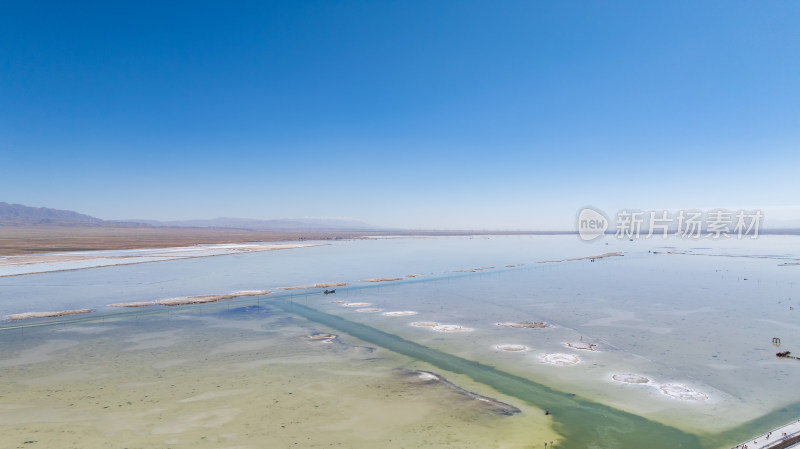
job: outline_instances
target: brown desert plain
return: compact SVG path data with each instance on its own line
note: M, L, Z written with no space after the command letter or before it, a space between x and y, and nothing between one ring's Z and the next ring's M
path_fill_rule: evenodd
M351 231L255 230L224 228L156 227L64 226L42 226L0 225L0 256L5 256L59 252L181 247L202 244L224 244L266 241L329 240L388 236L421 236L510 235L563 234L567 232L467 231L423 230Z
M343 232L262 231L215 228L196 228L156 227L150 228L70 226L0 226L0 256L32 254L54 252L180 247L201 244L243 243L247 242L264 241L328 240L360 237L373 234L362 232Z

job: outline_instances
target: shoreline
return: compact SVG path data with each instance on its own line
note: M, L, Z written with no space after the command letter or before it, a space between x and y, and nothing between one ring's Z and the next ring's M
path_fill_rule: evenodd
M204 246L196 245L181 247L159 248L140 248L144 250L162 250L166 252L149 254L133 255L105 256L100 255L90 256L66 254L62 255L51 254L8 256L0 257L0 270L4 267L33 266L45 264L54 264L84 261L117 259L124 260L123 262L76 267L58 268L47 270L7 274L0 274L0 278L90 269L182 260L258 252L305 248L330 245L326 243L297 243L249 242L248 243L224 244ZM193 248L195 252L214 251L220 251L219 253L194 255L176 252L176 250L192 251ZM34 259L18 262L10 258L25 258ZM159 258L156 260L135 260L144 258ZM245 244L249 247L241 247Z
M746 446L749 449L788 449L800 443L800 419L798 419L773 429L748 440L730 449L741 449ZM770 439L775 432L774 438Z
M567 363L565 367L563 366L555 367L558 369L569 369L568 366L575 364L580 364L581 360L574 360L574 363ZM453 326L458 328L456 329L450 329L450 332L465 332L469 330L460 326ZM350 307L353 308L360 306L368 305L368 303L350 303ZM520 322L513 322L513 324L539 324L535 322L522 321ZM422 327L430 327L430 330L437 330L435 328L438 323L430 323L435 325ZM314 292L318 298L326 298L319 292ZM236 293L254 293L257 291L241 291ZM280 298L275 298L281 301L286 301L286 298L282 297ZM527 351L507 351L510 352L529 352ZM654 387L659 387L662 385L651 385ZM496 326L499 323L490 323ZM485 324L489 327L489 321ZM483 328L478 327L478 331ZM568 362L573 362L573 360L568 360ZM513 330L509 329L511 332L515 332ZM667 392L661 391L662 394ZM414 326L414 322L410 325ZM523 326L524 329L528 326ZM359 310L352 310L357 312ZM675 399L681 399L679 398L672 398ZM556 355L562 355L561 353ZM555 365L559 365L557 362ZM670 396L668 393L666 396ZM337 300L333 302L338 302ZM500 324L505 324L504 322ZM545 324L544 322L540 324ZM525 349L530 349L529 347ZM522 331L523 333L526 331Z
M51 253L108 250L157 249L216 244L235 244L263 241L281 242L290 241L321 241L349 239L368 239L434 237L500 236L531 235L578 235L573 231L486 231L452 230L324 230L255 230L232 228L164 227L65 226L43 224L39 225L0 225L0 257Z
M331 245L327 243L285 243L255 242L248 244L234 244L199 247L191 247L197 252L222 251L214 254L191 255L192 250L176 251L184 248L171 248L174 252L167 251L160 253L108 256L97 255L96 259L128 259L162 257L157 260L141 260L114 264L67 268L11 274L0 274L0 278L41 274L149 263L185 260L239 254ZM128 308L136 308L157 305L175 306L213 302L243 296L270 294L269 290L259 290L251 293L237 292L222 295L217 294L171 298L149 301L120 302L105 305L109 307ZM325 294L332 293L336 290L328 292L327 288L347 286L349 282L328 282L286 287L271 287L286 291L314 289L326 289ZM498 326L516 328L547 328L552 326L546 322L510 322L494 323ZM598 255L565 259L557 261L541 261L533 263L546 263L591 260L625 255L622 251ZM413 279L421 275L407 275L403 277L388 277L363 279L359 282L375 284ZM471 332L473 329L455 325L435 323L432 327L438 332ZM12 321L9 316L26 316L18 319L56 317L62 315L51 315L59 312L25 312L7 315L7 320ZM444 273L464 271L471 273L496 268L492 266L473 270L451 270ZM352 303L362 307L370 306L370 303ZM505 265L511 269L525 264ZM409 315L404 311L402 315L395 315L399 312L391 312L391 316ZM0 268L3 267L3 258L0 256ZM87 261L85 256L75 256ZM344 307L354 307L345 302ZM384 312L381 308L374 312ZM419 323L411 323L415 326Z
M40 318L59 317L71 315L92 313L92 309L77 309L73 310L67 310L55 312L27 312L7 315L7 321L18 321L35 318Z
M201 245L229 245L259 242L326 241L366 237L371 232L341 231L260 231L225 228L180 228L174 227L130 228L108 227L56 226L37 225L29 226L0 226L0 256L48 255L54 253L77 253L87 251L109 251L147 249L183 248Z
M400 230L396 229L378 230L256 230L232 228L172 227L150 227L78 226L38 224L26 225L0 225L0 256L38 255L50 253L91 251L178 248L200 245L221 244L235 244L263 241L281 242L290 241L329 241L347 239L385 239L439 237L504 236L577 236L577 231L490 231L468 230ZM762 235L800 236L800 230L794 229L772 230L761 230Z
M130 308L147 307L156 305L171 306L211 303L240 297L259 296L271 294L272 292L268 290L243 290L227 294L211 294L181 297L176 297L150 301L144 301L126 302L109 304L108 307Z

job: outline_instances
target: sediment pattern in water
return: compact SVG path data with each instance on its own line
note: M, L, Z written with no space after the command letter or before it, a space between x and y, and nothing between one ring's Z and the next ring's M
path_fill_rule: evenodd
M275 299L274 305L286 311L349 334L365 341L430 364L444 370L465 375L506 395L517 398L548 411L554 422L554 429L565 438L559 447L566 448L587 448L648 449L704 448L698 437L648 419L561 392L522 377L501 371L487 365L442 352L362 324L349 321L343 318L283 299Z

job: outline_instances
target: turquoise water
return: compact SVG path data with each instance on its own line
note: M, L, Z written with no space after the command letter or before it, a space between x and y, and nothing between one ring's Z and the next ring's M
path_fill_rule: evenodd
M585 244L572 236L538 237L435 238L340 241L327 246L0 278L0 314L91 307L95 311L90 315L1 324L6 328L32 324L103 319L131 320L149 314L203 313L248 304L270 305L389 350L465 376L497 392L552 412L553 428L564 438L560 447L657 447L654 442L667 442L663 447L729 447L753 434L798 417L800 397L792 381L800 372L800 364L774 358L773 337L781 337L781 351L800 347L800 310L796 311L799 266L780 266L799 257L800 238L768 236L752 241L621 241L606 239L608 244ZM274 294L207 305L122 310L105 306L109 303L228 292L269 288ZM332 296L312 291L281 291L276 287L311 284L319 282L349 282ZM387 317L380 313L362 313L333 301L367 302L383 311L414 310L417 316ZM702 393L704 400L680 400L666 395L657 387L678 384ZM443 333L409 325L418 320L465 326L472 332ZM559 353L578 357L581 362L570 366L543 364L542 355ZM545 321L553 326L545 329L516 329L494 325L510 321ZM648 385L623 384L612 379L613 374L633 373L651 379ZM536 262L589 256L622 250L623 257L543 263ZM502 353L493 348L499 344L523 344L531 350L521 353ZM571 349L566 342L596 343L596 352ZM373 284L359 281L376 277L403 277L402 281ZM484 267L494 268L468 273L452 271ZM689 254L662 254L675 249Z
M565 439L558 447L571 448L602 447L633 448L639 447L660 448L697 448L702 447L697 437L637 416L584 400L573 395L555 390L520 376L516 376L481 363L438 351L382 331L326 314L296 303L276 299L274 304L288 312L297 314L382 347L427 363L452 373L463 374L502 393L548 410L556 424L555 429Z

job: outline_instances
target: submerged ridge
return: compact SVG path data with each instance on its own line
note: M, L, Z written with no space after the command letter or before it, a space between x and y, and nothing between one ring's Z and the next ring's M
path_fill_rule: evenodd
M554 421L554 429L565 438L558 446L562 448L668 449L683 448L687 449L704 447L696 436L645 418L564 393L522 377L505 372L484 364L439 351L363 324L357 323L284 299L277 299L271 303L287 312L295 314L395 352L430 364L444 370L465 375L506 395L517 398L540 408L549 410Z

